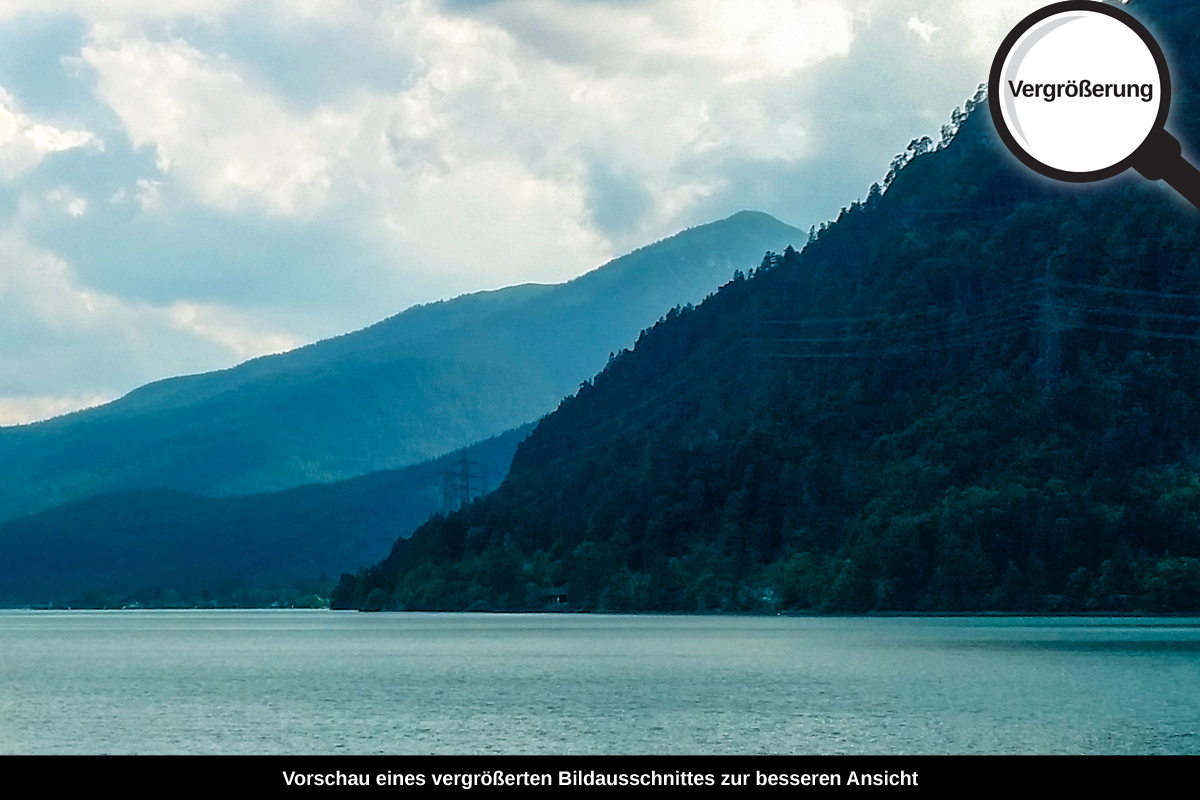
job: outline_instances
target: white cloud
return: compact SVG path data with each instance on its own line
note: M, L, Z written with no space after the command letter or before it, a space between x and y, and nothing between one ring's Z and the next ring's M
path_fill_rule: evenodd
M247 322L244 315L215 305L181 301L174 304L168 310L171 327L176 330L186 331L224 346L242 360L262 355L283 352L294 348L301 343L290 335L257 329Z
M547 0L514 0L483 6L478 13L558 61L596 65L615 72L642 73L678 70L681 62L722 73L725 79L784 77L832 57L845 56L853 43L855 27L869 22L870 14L867 3L836 0L650 0L633 4L613 3L574 4Z
M0 177L10 180L36 167L46 155L80 147L89 147L95 150L103 150L103 145L93 133L82 131L63 131L48 124L35 122L20 110L16 101L4 88L0 86Z
M91 334L116 321L120 324L129 321L130 313L137 313L116 297L79 285L73 271L63 259L30 244L16 231L8 231L0 236L0 251L3 255L3 270L0 274L0 307L3 311L4 327L11 327L18 321L46 336L72 335L76 333ZM52 192L49 199L60 203L63 198L60 192ZM7 341L20 342L19 336Z
M600 264L609 256L605 242L585 224L587 216L581 189L570 183L539 178L510 161L475 161L445 174L432 174L417 182L416 193L397 204L403 204L394 216L386 218L387 227L396 235L400 249L412 252L416 261L446 265L446 277L456 274L470 278L462 290L500 287L511 283L511 264L525 264L524 281L557 282L575 277L581 253L586 263Z
M395 104L388 136L393 165L414 185L456 174L460 185L469 174L504 160L512 174L522 174L582 201L564 203L544 221L556 230L591 225L593 235L573 237L575 241L596 243L580 252L560 251L558 262L585 269L594 253L630 248L699 220L689 218L699 200L712 196L729 182L707 166L731 159L794 162L808 155L808 122L793 105L778 105L776 96L800 70L849 54L857 26L865 25L869 17L844 3L773 0L684 2L666 0L629 6L602 4L572 5L532 0L499 4L494 14L475 17L443 15L427 4L409 3L389 16L395 34L427 67ZM616 165L627 190L646 198L637 220L625 215L625 230L596 229L600 202L590 181L599 165ZM496 191L493 218L512 216L503 191ZM407 212L402 202L387 212L393 223ZM477 208L479 198L466 196L465 204Z
M922 21L914 16L909 19L907 25L907 31L914 33L926 42L932 41L933 34L940 29L931 22Z
M947 4L957 17L957 28L967 33L967 52L990 62L1005 35L1025 16L1048 4L1042 0L959 0Z
M29 423L100 405L110 401L116 397L109 395L86 395L82 396L26 396L0 397L0 426L9 426Z
M154 147L159 169L180 179L205 203L234 212L246 204L273 214L310 213L322 204L332 182L332 171L342 149L357 136L358 122L353 116L325 110L306 118L290 112L268 93L249 84L234 67L179 40L157 42L124 25L100 24L93 26L82 52L83 61L97 72L99 96L119 115L134 147Z
M701 40L713 42L713 52L718 53L730 64L742 67L726 80L737 82L765 77L787 77L830 58L847 56L854 40L855 22L865 22L867 17L858 15L845 4L829 0L797 3L792 0L724 0L710 18L706 13L703 19L713 21L702 29Z
M215 19L243 4L244 0L157 0L150 2L143 0L3 0L0 4L0 21L5 21L22 15L37 14L76 14L86 19L144 18L159 19L169 19L187 16ZM305 5L320 5L316 0L307 0Z
M162 181L139 178L136 182L136 199L143 212L150 212L159 208L161 204L161 191ZM124 193L124 187L120 192Z
M746 207L760 208L806 228L862 194L913 136L932 134L981 82L1002 35L1038 0L640 0L635 2L362 0L0 0L0 26L48 14L70 17L88 33L55 56L93 107L59 115L69 91L41 103L31 85L0 90L0 171L21 201L0 248L0 398L83 398L123 391L133 381L210 368L305 341L285 331L340 333L416 302L517 282L564 280L634 247ZM64 176L47 155L90 147L100 168ZM60 231L63 241L71 262L50 252ZM81 235L97 236L106 246L78 247Z
M6 345L0 352L0 418L21 421L21 415L43 409L57 414L92 403L96 397L113 397L146 382L170 374L227 366L229 362L290 348L296 340L285 333L268 331L253 322L253 314L209 304L178 302L165 307L125 299L84 285L66 260L29 243L19 232L11 229L0 233L0 338ZM91 386L88 392L63 392L63 385Z
M300 112L282 99L252 65L130 22L93 24L81 58L96 74L98 95L118 114L134 147L152 148L162 173L155 184L137 183L144 211L162 204L162 183L174 180L205 205L234 214L249 210L282 216L344 216L358 229L409 232L397 254L410 265L419 252L423 272L441 272L459 286L463 244L498 237L488 279L515 282L546 274L552 245L555 274L572 274L595 265L595 260L705 220L695 217L738 184L726 173L746 163L796 165L822 155L823 133L808 98L825 90L804 76L822 65L850 60L856 41L888 4L831 0L662 0L625 4L508 0L453 14L435 4L417 0L383 7L377 21L393 34L393 57L398 71L420 65L401 93L358 90L314 110ZM292 7L292 13L330 25L335 13L369 17L375 5L347 1ZM620 188L638 201L638 213L615 212L617 187L599 186L600 174L620 177ZM913 18L916 34L928 37L936 27ZM548 204L529 200L533 195L558 198Z
M428 2L401 3L383 12L405 59L413 53L424 68L400 96L363 92L304 116L289 109L252 77L253 70L180 39L155 40L134 25L101 23L92 28L81 59L96 72L99 96L119 115L134 147L153 147L162 173L185 184L202 203L233 212L253 207L276 215L317 214L342 184L346 204L358 205L364 197L389 198L375 219L395 221L425 195L432 175L461 186L480 170L494 173L498 161L524 186L526 181L584 201L561 203L546 221L547 233L589 225L588 177L597 161L613 162L648 199L649 216L618 243L606 243L607 231L567 237L584 247L557 258L578 272L597 254L669 233L691 206L684 199L708 196L725 182L719 177L689 175L680 165L698 157L795 161L805 151L807 122L793 111L765 110L760 93L745 84L783 81L817 63L849 54L856 28L869 17L835 0L704 0L661 0L632 8L595 4L582 6L534 0L503 5L507 13L498 20L447 14ZM533 37L521 38L523 20L532 17L552 33L580 40L591 64L544 56ZM484 217L513 215L503 191L489 191L497 205ZM452 243L447 234L429 248L445 252ZM537 237L535 219L519 227ZM370 145L386 136L386 154ZM478 209L476 196L463 200ZM505 267L522 268L514 258Z
M62 210L70 217L78 218L84 216L88 211L88 200L67 188L59 188L46 193L46 199L51 206ZM35 206L26 197L25 207L28 214Z

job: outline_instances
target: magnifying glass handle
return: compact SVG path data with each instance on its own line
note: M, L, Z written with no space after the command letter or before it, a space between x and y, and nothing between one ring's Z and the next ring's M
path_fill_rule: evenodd
M1200 209L1200 171L1182 157L1180 142L1163 128L1156 128L1135 154L1132 165L1147 180L1163 180L1196 207Z

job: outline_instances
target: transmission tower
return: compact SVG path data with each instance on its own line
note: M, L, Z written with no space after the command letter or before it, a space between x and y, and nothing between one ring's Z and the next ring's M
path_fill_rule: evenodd
M449 513L465 506L472 500L482 497L486 491L486 470L479 462L468 459L465 452L454 470L442 471L443 512Z

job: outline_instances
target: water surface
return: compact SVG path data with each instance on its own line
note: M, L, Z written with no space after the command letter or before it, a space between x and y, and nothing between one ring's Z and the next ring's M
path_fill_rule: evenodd
M341 613L318 611L194 611L20 612L0 612L0 753L100 753L667 754L1200 753L1200 619L837 618Z

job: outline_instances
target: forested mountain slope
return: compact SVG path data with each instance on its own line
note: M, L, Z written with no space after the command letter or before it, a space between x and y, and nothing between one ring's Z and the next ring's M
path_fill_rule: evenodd
M1069 187L1034 177L1002 149L980 96L948 130L942 148L916 141L894 165L887 190L849 208L802 251L768 257L752 276L740 276L701 306L674 311L543 421L518 450L508 480L490 498L421 528L378 566L343 578L333 598L337 607L667 610L986 610L1068 611L1200 609L1200 232L1200 214L1165 188L1128 175L1095 187ZM1168 129L1196 146L1197 13L1190 3L1131 3L1172 54L1177 102Z
M702 299L738 269L758 262L764 252L803 238L798 231L764 214L744 212L722 221L697 227L623 257L570 282L556 286L525 285L417 307L363 330L280 355L256 359L230 370L171 379L145 386L105 406L26 426L0 428L0 521L100 493L147 487L170 488L208 495L247 494L345 478L427 460L534 420L550 410L672 304Z
M259 606L296 603L306 594L308 604L326 596L339 571L356 569L385 555L395 538L408 535L433 514L492 489L506 473L515 448L531 426L524 426L436 460L331 483L302 486L274 493L212 498L171 490L140 489L91 497L0 525L0 606L98 607Z

